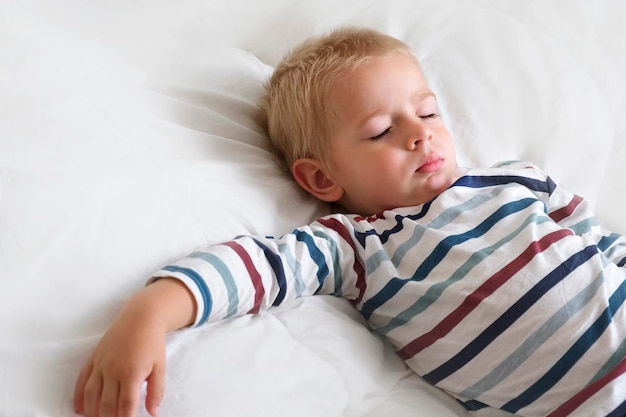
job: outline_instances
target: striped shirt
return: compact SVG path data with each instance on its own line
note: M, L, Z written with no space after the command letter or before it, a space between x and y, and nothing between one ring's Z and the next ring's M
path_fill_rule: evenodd
M522 415L527 416L619 416L626 415L626 237L607 231L599 225L586 201L556 185L551 179L530 163L511 162L485 169L471 169L431 202L415 207L394 209L368 218L355 215L332 214L277 238L242 236L231 241L205 248L155 273L154 278L169 276L182 280L192 292L197 304L196 325L266 309L297 297L326 293L350 300L374 330L387 338L410 367L428 382L448 392L476 416Z

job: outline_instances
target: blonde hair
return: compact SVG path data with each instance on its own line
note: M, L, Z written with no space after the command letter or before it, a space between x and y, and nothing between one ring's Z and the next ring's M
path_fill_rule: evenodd
M329 95L336 82L348 72L370 61L373 57L395 53L399 53L417 60L409 46L395 38L371 29L349 27L336 30L325 35L309 39L286 55L278 65L273 74L266 83L264 93L259 102L258 122L269 138L271 147L283 169L289 170L294 161L300 158L316 158L329 167L327 151L330 133L335 119L332 104L329 99Z

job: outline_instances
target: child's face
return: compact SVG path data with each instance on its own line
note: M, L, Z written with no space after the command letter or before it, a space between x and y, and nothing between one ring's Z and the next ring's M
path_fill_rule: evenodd
M332 94L338 119L331 136L329 153L333 179L343 188L343 195L339 201L348 211L365 215L377 213L387 209L412 206L428 202L452 184L458 177L456 157L453 140L437 113L435 97L428 87L418 65L407 57L397 54L375 57L371 62L349 74L347 82L339 82Z

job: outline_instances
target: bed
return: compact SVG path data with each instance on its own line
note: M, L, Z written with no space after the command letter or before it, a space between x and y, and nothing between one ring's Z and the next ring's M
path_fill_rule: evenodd
M201 246L243 234L277 235L307 223L330 210L301 192L288 176L278 171L252 116L262 85L282 55L299 40L347 24L373 27L402 39L415 49L438 100L441 113L455 139L463 166L487 166L506 159L529 159L547 171L559 183L592 201L603 224L617 232L626 233L624 179L626 175L626 4L621 2L478 0L336 1L259 0L154 2L150 1L8 0L0 8L0 417L63 417L73 415L72 394L78 371L126 298L142 287L152 272ZM364 327L362 318L343 300L323 296L307 298L269 311L169 335L167 389L160 416L278 416L431 417L470 416L450 397L427 385L407 369L390 346ZM142 407L136 415L148 416Z

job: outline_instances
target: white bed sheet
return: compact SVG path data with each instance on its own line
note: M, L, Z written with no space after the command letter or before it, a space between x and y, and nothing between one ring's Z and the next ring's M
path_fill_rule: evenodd
M278 172L250 115L263 81L286 50L304 38L344 24L367 25L397 36L415 48L439 101L440 110L456 140L463 165L489 165L504 159L529 159L546 169L559 183L593 201L604 224L625 234L623 180L626 176L626 28L626 4L616 1L394 1L319 1L273 0L160 2L4 0L0 10L0 417L70 417L73 383L83 362L121 305L154 270L202 245L242 234L281 234L328 211L298 190L289 178ZM168 345L168 378L161 416L398 416L437 417L465 415L456 403L408 372L387 344L364 328L361 318L342 300L314 296L268 312L172 335Z

